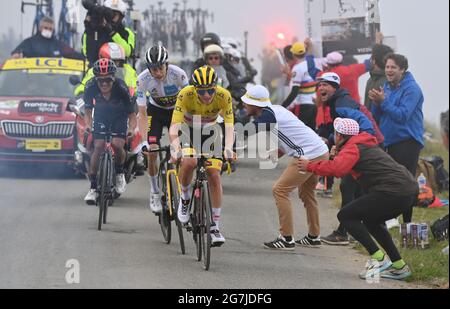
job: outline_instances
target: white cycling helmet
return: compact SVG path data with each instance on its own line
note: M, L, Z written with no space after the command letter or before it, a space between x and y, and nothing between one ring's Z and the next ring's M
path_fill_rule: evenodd
M127 11L127 6L123 0L106 0L103 6L108 8L114 11L118 11L119 12L124 16L126 15Z
M212 54L216 54L215 53L222 55L220 56L224 56L224 51L219 45L213 44L208 46L207 46L204 51L204 55Z

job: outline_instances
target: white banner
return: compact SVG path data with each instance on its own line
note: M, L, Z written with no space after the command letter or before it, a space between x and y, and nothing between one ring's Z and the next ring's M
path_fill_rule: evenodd
M312 39L314 43L318 43L322 48L321 54L324 56L328 53L334 51L339 51L345 55L351 55L366 54L371 52L371 47L375 40L375 32L380 30L380 19L378 7L378 0L305 0L306 26L307 35Z

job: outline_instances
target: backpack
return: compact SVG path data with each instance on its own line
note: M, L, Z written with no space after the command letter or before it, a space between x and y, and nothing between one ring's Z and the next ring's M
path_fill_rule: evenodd
M427 185L435 192L448 191L449 187L449 176L448 172L444 169L444 162L442 158L438 156L432 156L434 157L421 158L419 159L418 166L416 174L416 178L422 173L424 174L427 180Z
M429 157L425 158L429 163L433 165L435 173L435 180L437 184L437 192L448 191L449 189L449 173L445 170L444 165L444 160L439 156L431 156L433 157Z
M433 236L437 241L441 241L448 240L449 219L449 214L444 217L439 219L435 222L432 224L431 229Z

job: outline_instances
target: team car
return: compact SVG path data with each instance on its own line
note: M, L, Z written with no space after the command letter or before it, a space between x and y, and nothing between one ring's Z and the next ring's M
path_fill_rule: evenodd
M85 62L78 60L59 58L24 58L22 59L8 59L0 68L0 161L19 162L44 162L73 164L74 158L74 150L76 145L75 114L68 109L68 103L73 93L73 87L69 78L80 78L84 71Z

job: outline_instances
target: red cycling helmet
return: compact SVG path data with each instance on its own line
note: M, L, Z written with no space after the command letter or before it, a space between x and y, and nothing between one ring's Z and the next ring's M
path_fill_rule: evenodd
M100 76L113 75L117 72L117 68L115 64L112 60L104 58L102 58L95 62L93 68L93 72L95 76Z

